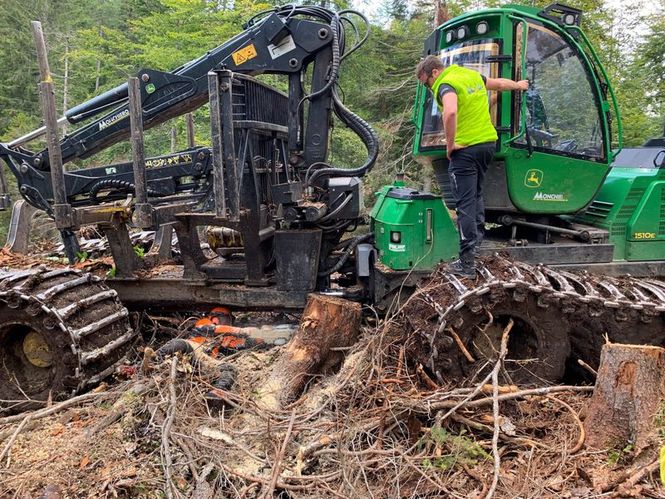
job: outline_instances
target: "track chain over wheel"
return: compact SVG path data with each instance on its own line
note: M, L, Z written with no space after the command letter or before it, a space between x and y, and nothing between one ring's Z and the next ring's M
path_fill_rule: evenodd
M115 291L110 289L101 279L89 273L83 273L69 268L53 270L41 268L23 271L0 272L0 412L23 410L43 405L33 402L48 399L64 399L97 383L112 373L127 351L136 334L130 326L127 309L122 306Z
M442 268L418 289L407 305L404 314L414 332L408 349L442 384L447 380L465 378L477 372L484 365L489 369L498 355L501 336L510 319L514 322L509 338L506 371L514 383L560 382L565 374L574 371L579 358L594 368L598 366L601 348L606 338L613 342L665 346L665 283L656 280L625 277L619 278L561 271L539 265L534 266L497 257L485 259L479 270L479 277L473 282L449 274Z

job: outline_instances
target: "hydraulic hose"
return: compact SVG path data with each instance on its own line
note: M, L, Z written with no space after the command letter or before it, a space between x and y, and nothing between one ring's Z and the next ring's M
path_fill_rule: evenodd
M366 42L370 31L368 19L361 13L350 9L335 12L324 7L310 6L295 6L289 4L279 8L271 9L256 15L246 24L250 26L260 23L271 13L275 13L286 19L297 16L304 16L317 19L329 25L331 29L333 39L332 46L332 59L327 82L322 88L303 97L300 102L299 107L304 101L314 99L329 92L333 102L333 110L336 116L358 136L364 144L368 152L367 158L363 165L354 169L337 168L322 163L325 167L315 171L312 175L307 177L307 185L312 185L315 180L323 176L362 176L371 170L378 156L378 136L368 123L345 107L339 96L337 87L340 65L342 61ZM348 23L354 31L356 39L354 45L347 52L345 48L346 38L343 22ZM362 37L357 27L349 15L357 16L364 22L367 27Z
M331 268L318 272L318 276L326 276L331 274L341 269L348 259L355 248L361 243L370 239L374 235L371 233L354 238L352 242L347 246L342 255L339 259Z
M135 186L132 182L116 179L102 179L95 183L89 190L90 199L94 204L98 204L101 202L97 196L102 190L109 189L130 192L134 192ZM162 194L151 189L147 189L147 195L154 197L158 197Z
M371 125L348 109L341 101L336 92L333 92L333 108L336 116L355 133L356 133L367 148L368 154L366 161L363 165L355 169L333 168L325 168L314 171L307 181L308 185L312 185L316 179L322 176L363 176L371 170L375 163L378 156L379 148L378 136Z

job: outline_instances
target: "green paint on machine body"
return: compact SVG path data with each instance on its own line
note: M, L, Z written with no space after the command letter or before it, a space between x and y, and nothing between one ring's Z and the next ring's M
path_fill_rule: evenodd
M575 218L580 221L608 230L610 234L610 241L615 245L614 260L637 261L665 260L665 168L630 168L615 166L609 174L597 196L585 212Z
M486 176L485 197L487 221L500 224L505 215L528 222L557 219L607 230L609 242L614 245L613 261L665 261L665 139L642 149L623 149L621 119L614 91L597 54L580 28L581 11L556 4L544 9L514 5L471 12L448 21L437 28L426 41L424 55L438 54L446 65L456 64L472 68L491 78L530 79L530 91L522 93L490 93L490 114L498 135L496 154ZM440 200L394 198L397 185L382 189L372 213L372 222L380 262L395 270L430 268L457 255L458 238L455 226ZM413 119L416 127L413 153L422 162L430 162L442 184L443 199L448 208L455 208L450 186L446 185L448 163L441 115L428 90L421 84L417 88ZM430 242L422 214L429 208L435 215ZM650 155L648 161L631 161L645 151ZM391 233L402 233L401 244L390 240Z
M381 263L394 270L423 269L431 269L441 262L449 260L458 254L458 234L443 202L439 196L410 189L397 183L392 186L385 186L377 195L377 200L371 213L371 227L375 237L375 243Z

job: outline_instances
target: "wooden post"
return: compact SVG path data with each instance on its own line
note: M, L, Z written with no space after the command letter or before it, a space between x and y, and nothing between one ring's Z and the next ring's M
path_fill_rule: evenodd
M265 386L259 390L261 403L270 408L278 408L294 401L301 395L307 384L317 375L324 374L340 363L344 356L343 352L333 349L351 346L357 341L361 319L361 306L357 303L331 296L314 294L310 295L297 332L273 367L271 375Z
M150 228L153 224L153 219L151 207L147 201L147 185L145 165L144 139L143 130L143 115L141 103L140 83L138 77L130 77L128 84L128 88L130 119L132 154L136 204L134 212L134 223L141 228Z
M143 134L143 126L141 102L140 87L139 81L137 77L130 77L128 87L130 118L133 166L135 190L135 195L137 203L146 203L147 197L145 167L145 160Z
M213 177L213 183L215 199L215 212L217 217L222 218L226 217L227 213L227 206L223 156L224 150L222 131L222 122L220 108L221 103L219 79L217 72L211 71L208 75L210 114L212 149Z
M623 448L630 443L637 449L642 449L654 441L654 418L665 402L665 349L653 346L614 344L605 344L602 349L595 389L588 408L584 426L587 434L586 445L596 448Z
M195 145L195 132L193 114L192 112L186 114L187 134L187 138L188 148L193 148Z
M50 72L45 41L43 35L41 23L37 21L31 21L33 36L36 46L41 79L39 86L40 98L46 131L48 153L53 194L53 212L56 226L60 231L66 254L70 263L77 261L79 249L77 238L72 229L74 225L74 218L71 206L67 202L64 172L58 129L58 120L56 116L55 91Z
M171 153L175 153L177 149L177 127L173 126L170 131L170 147Z
M66 197L61 149L59 142L53 82L51 77L46 48L41 23L37 21L32 21L33 36L36 45L41 81L39 85L41 103L46 129L47 143L53 191L54 205L65 205ZM59 227L71 227L71 219L68 225L60 223L56 213L56 222Z

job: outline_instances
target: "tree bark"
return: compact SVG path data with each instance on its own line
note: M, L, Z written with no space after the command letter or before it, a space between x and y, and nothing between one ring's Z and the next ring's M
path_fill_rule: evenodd
M665 398L665 349L654 346L607 344L602 347L601 358L595 388L588 409L584 427L587 433L586 446L597 448L623 448L629 444L633 444L638 452L652 443L655 435L654 419Z
M315 294L311 294L303 314L298 331L291 340L274 366L266 384L259 390L261 402L269 408L279 408L299 398L308 383L316 376L328 372L335 367L343 360L344 353L333 349L351 346L357 341L361 317L361 308L360 304L336 297Z

